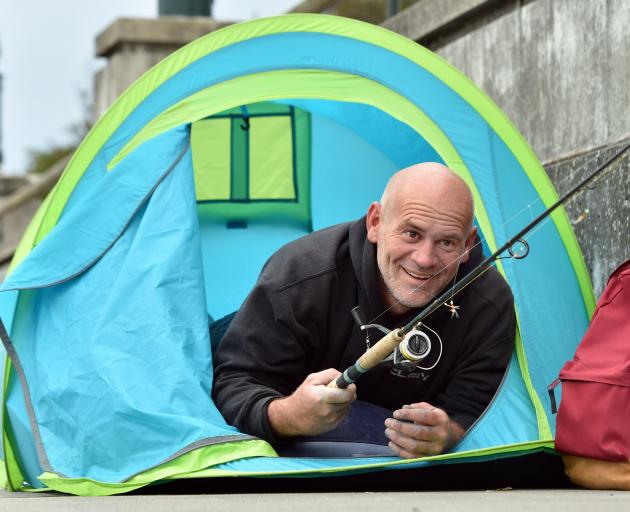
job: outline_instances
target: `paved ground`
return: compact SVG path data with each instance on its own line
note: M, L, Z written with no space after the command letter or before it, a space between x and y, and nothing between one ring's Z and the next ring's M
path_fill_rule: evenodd
M318 510L346 512L350 510L363 512L395 510L395 512L458 511L474 512L478 511L543 512L550 510L557 512L591 512L630 511L630 492L573 490L495 490L488 491L432 492L324 493L248 494L123 495L119 496L91 498L64 496L48 493L37 494L0 492L0 511L5 512L16 512L43 511L50 512L95 511L173 512L182 510L187 512L208 511L252 512L257 511L288 512Z
M581 490L573 486L566 477L560 457L546 453L536 453L525 456L475 463L443 465L408 470L376 472L359 475L312 478L219 478L178 480L140 489L129 495L90 498L68 496L52 493L10 493L0 490L0 512L22 512L37 511L56 512L91 511L177 512L181 511L280 512L309 512L316 509L331 512L425 512L435 510L441 512L461 511L554 512L587 512L630 511L630 492Z

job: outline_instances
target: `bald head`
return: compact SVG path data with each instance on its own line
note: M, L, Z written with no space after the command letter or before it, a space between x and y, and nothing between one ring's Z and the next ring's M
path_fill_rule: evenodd
M401 204L416 200L446 207L451 209L453 214L461 218L468 232L473 228L474 206L472 194L463 179L450 169L442 164L433 162L427 162L414 165L399 171L392 176L387 184L380 201L384 216L388 215L390 211L396 211Z
M422 307L435 298L456 277L460 263L467 261L476 238L476 229L473 225L473 201L471 192L463 180L447 167L437 163L423 163L398 171L388 182L380 203L376 202L371 204L366 217L367 240L375 244L384 300L393 314L403 314L414 308Z

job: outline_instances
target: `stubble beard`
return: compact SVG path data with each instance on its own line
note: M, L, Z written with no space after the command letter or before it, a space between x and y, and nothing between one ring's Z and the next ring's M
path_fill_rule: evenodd
M429 284L428 280L414 288L404 284L396 282L397 278L390 272L390 268L383 256L377 252L377 261L380 275L380 279L384 287L395 302L408 308L415 309L423 307L429 303L434 297L423 289ZM400 272L404 272L403 268L399 266ZM434 279L438 276L432 276L431 279Z
M408 287L400 286L396 286L393 282L388 283L384 277L385 284L389 292L396 301L405 307L415 309L423 307L429 303L433 297L432 295L427 293L422 289L424 285L419 285L417 288L403 289Z

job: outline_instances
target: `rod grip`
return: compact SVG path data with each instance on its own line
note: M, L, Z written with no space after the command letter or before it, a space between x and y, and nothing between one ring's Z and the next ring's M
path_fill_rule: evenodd
M404 338L401 330L393 330L382 338L362 355L355 364L346 369L339 377L329 383L327 386L333 388L339 388L344 389L352 383L356 382L361 375L373 368L395 350L398 345Z
M360 357L358 361L364 370L369 370L373 368L394 351L404 337L400 329L397 329L392 331L383 337Z

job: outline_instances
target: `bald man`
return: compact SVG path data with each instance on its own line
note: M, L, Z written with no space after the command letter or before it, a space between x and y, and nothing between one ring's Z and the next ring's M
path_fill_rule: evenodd
M434 348L420 368L400 367L384 364L364 375L358 383L342 390L326 386L365 352L368 340L355 324L349 311L358 305L367 321L373 320L390 329L399 328L483 259L475 230L472 194L464 182L452 171L439 163L422 163L400 171L391 178L380 201L372 203L363 219L315 232L280 249L265 266L258 281L228 329L215 356L215 382L212 395L226 420L243 431L271 441L322 434L332 431L343 421L356 398L387 411L382 431L392 452L407 458L440 454L453 446L484 411L497 390L512 353L515 330L513 299L508 286L495 269L489 270L427 319L425 324L442 339L442 352Z

